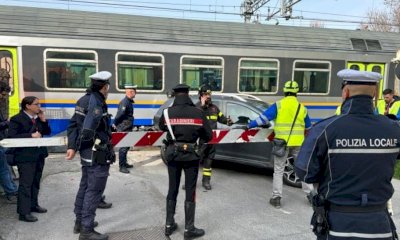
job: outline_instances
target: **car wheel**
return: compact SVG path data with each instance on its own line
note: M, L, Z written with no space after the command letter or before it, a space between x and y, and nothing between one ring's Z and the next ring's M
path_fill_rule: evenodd
M160 154L161 158L164 163L164 164L168 165L167 164L165 153L165 145L162 145L160 148Z
M283 181L286 185L298 188L301 188L301 183L300 179L296 176L294 169L294 161L293 157L288 157L286 161L283 176Z

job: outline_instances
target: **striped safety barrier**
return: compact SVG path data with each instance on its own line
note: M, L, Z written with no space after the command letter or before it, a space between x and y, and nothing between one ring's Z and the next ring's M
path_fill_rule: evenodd
M213 130L213 138L208 144L242 143L251 142L268 142L272 140L273 136L273 129L252 129L248 130L236 129L221 129L219 130ZM116 148L125 147L137 147L160 146L164 143L161 142L166 138L166 132L158 131L138 131L136 132L117 132L112 134L112 143ZM14 147L34 147L67 146L67 137L52 137L50 138L10 138L0 141L0 145L7 148Z

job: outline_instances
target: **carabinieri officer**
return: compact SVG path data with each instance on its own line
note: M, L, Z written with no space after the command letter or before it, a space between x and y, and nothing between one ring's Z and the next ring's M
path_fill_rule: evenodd
M397 123L384 116L374 114L373 100L377 92L377 84L382 77L379 73L351 70L342 70L338 72L338 77L343 78L343 85L342 96L344 101L341 107L341 114L321 121L311 128L308 136L302 146L295 165L297 177L306 182L317 184L318 194L313 197L313 205L314 213L311 223L318 240L350 240L373 239L386 240L397 239L394 223L388 213L386 203L392 196L394 191L391 181L394 172L395 162L399 155L400 139L400 129Z

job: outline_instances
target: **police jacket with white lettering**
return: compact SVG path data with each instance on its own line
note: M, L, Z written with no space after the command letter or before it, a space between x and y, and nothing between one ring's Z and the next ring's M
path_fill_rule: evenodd
M92 157L92 150L95 140L96 139L100 139L102 144L110 143L111 139L111 130L109 122L110 121L104 96L99 92L93 92L87 89L87 93L77 101L74 114L70 120L67 130L68 140L68 149L73 149L80 152L82 166L90 166L94 164Z
M124 97L119 104L118 110L115 118L114 123L117 128L118 131L131 131L133 127L134 115L133 117L134 109L132 104L135 102L131 99L127 97Z
M170 119L172 130L177 142L182 143L188 143L195 144L199 138L203 142L209 142L212 138L212 130L203 111L195 107L188 95L177 95L172 106L168 108L168 114ZM183 160L189 161L194 160L198 160L199 157L191 153L186 154L181 154L180 158L185 158ZM168 131L168 128L165 122L164 113L161 117L159 124L159 128L164 131ZM167 135L167 140L172 143L172 138L169 131Z
M207 118L212 129L217 129L217 122L224 124L227 124L228 120L219 109L215 104L206 105L202 106L200 101L196 103L196 107L197 107L204 111L206 118Z
M302 180L308 183L319 183L318 192L324 195L328 201L337 205L354 206L364 206L384 204L390 199L394 191L391 181L394 172L395 162L399 155L400 133L400 128L395 122L384 116L373 114L373 102L371 96L359 95L347 99L342 105L342 115L332 117L322 121L313 126L303 144L295 164L296 175Z

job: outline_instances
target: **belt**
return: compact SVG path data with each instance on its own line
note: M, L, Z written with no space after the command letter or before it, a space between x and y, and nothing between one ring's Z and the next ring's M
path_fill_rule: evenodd
M336 212L351 213L362 213L375 212L382 211L387 209L387 204L372 205L366 206L348 206L338 205L331 203L330 202L328 209L328 210Z

